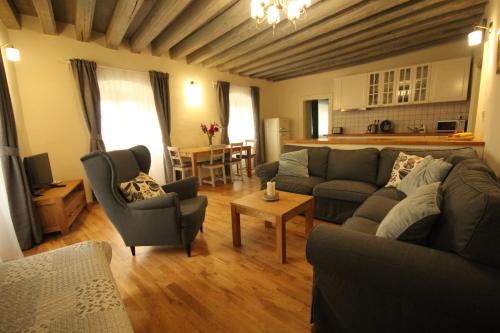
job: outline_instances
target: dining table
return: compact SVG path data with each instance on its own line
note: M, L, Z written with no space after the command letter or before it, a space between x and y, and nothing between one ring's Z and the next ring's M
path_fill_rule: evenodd
M198 170L197 166L198 162L207 161L210 157L210 149L209 145L204 147L195 147L181 148L179 154L182 158L190 158L193 167L192 170L193 176L198 177ZM252 145L244 145L243 148L243 157L246 161L247 176L252 178L252 165L251 161L252 157ZM225 148L229 149L232 147L228 144Z

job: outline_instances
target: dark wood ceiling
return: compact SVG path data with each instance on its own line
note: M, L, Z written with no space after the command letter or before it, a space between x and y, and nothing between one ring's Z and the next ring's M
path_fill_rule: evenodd
M75 24L76 39L87 42L92 39L92 31L106 34L107 46L115 49L123 42L128 42L132 52L139 52L150 46L155 56L167 56L179 60L241 75L276 81L360 64L462 38L481 20L487 0L316 0L294 27L288 20L277 25L275 31L266 23L258 26L250 17L250 0L0 0L0 18L9 29L22 29L19 14L38 16L44 33L58 34L56 22Z

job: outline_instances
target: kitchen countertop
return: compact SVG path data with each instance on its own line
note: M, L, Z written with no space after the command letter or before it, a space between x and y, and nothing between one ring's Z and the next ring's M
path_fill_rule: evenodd
M351 144L356 145L413 145L417 146L422 145L447 146L484 146L484 141L476 139L468 140L450 139L447 134L414 134L402 133L400 134L342 134L330 135L326 138L312 139L292 139L284 141L287 144L318 144L327 145L342 144L347 145Z

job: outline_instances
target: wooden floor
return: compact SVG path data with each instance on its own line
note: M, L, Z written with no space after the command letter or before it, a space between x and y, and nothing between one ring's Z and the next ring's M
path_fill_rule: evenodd
M138 247L136 257L132 257L129 248L125 247L120 237L97 203L89 206L73 225L69 234L62 236L58 234L48 236L44 243L24 254L30 255L90 239L104 240L110 243L113 249L113 257L111 267L127 311L136 332L310 332L309 318L311 298L312 269L305 258L304 217L300 216L288 222L287 245L288 264L284 265L278 263L275 253L275 229L265 228L263 221L242 215L242 248L233 249L229 202L259 189L257 177L230 185L220 185L215 189L205 186L199 192L208 196L209 203L203 234L199 234L193 245L193 256L189 259L182 248L154 247Z

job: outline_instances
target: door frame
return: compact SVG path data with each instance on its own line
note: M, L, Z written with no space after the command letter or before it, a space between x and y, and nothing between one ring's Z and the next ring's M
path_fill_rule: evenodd
M306 139L306 134L309 129L306 129L306 125L309 123L306 120L307 111L306 109L308 101L315 100L328 100L329 115L328 122L328 128L330 132L333 124L333 93L324 93L322 94L318 94L301 96L300 99L301 106L299 110L299 119L301 126L299 126L299 138Z

